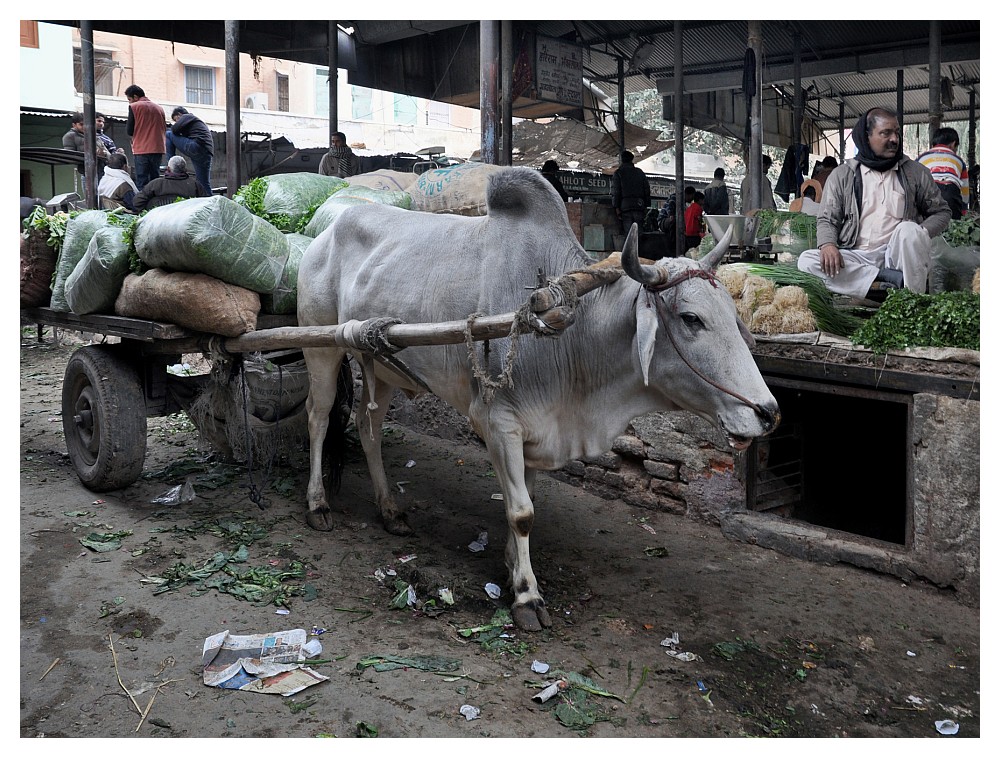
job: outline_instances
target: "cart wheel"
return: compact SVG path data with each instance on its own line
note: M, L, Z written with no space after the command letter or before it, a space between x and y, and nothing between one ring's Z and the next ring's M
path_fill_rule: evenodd
M63 426L69 455L82 483L90 490L100 492L124 488L137 480L142 471L145 456L147 430L145 401L141 378L135 367L125 360L110 346L86 346L75 351L67 365L63 383L62 400Z

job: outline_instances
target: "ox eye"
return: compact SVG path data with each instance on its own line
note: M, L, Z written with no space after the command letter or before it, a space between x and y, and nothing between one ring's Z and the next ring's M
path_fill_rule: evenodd
M693 327L701 326L702 324L700 317L693 313L685 312L679 315L686 325Z

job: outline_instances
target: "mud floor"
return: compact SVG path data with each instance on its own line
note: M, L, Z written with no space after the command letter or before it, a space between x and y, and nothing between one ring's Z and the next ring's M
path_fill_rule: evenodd
M66 452L61 419L61 382L67 361L80 340L53 340L49 329L45 344L22 334L20 360L20 737L531 737L664 738L691 737L911 737L954 741L980 737L980 613L948 592L842 565L811 564L751 545L727 541L713 526L602 499L545 475L539 476L531 558L554 621L553 629L530 635L502 625L510 596L504 564L505 521L495 479L483 447L388 424L384 430L386 468L409 512L413 537L388 535L377 522L366 468L356 443L351 450L330 534L311 531L304 519L307 466L300 450L289 449L254 471L214 459L184 415L149 419L145 468L138 482L122 490L98 495L82 487ZM202 682L202 642L220 631L244 634L323 628L317 672L329 679L290 697L209 687ZM188 479L194 486L194 501L173 506L150 502ZM120 547L98 553L80 540L119 532ZM286 574L276 588L249 590L248 568L259 577ZM246 558L213 572L205 568L215 555L233 556L243 545ZM559 676L570 684L544 704L532 698ZM935 724L946 719L959 725L955 736L940 735ZM381 671L372 661L406 661L405 667ZM486 594L488 582L503 589L497 600ZM255 490L262 492L266 509L251 501ZM550 667L545 674L532 671L535 660ZM485 550L469 549L484 532ZM176 588L161 592L165 578L174 578Z

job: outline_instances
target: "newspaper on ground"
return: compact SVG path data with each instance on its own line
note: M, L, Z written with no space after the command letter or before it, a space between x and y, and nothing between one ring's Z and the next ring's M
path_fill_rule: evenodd
M230 635L228 630L206 638L203 648L203 681L208 686L290 696L329 678L305 666L306 656L303 649L307 642L307 633L303 628L256 635Z

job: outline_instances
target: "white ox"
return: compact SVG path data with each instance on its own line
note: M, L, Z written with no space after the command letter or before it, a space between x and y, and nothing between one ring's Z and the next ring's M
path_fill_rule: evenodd
M505 557L515 598L511 613L520 629L537 630L552 624L530 563L529 538L534 516L533 493L536 470L555 470L571 460L605 453L633 418L655 411L686 409L721 427L734 447L744 449L752 438L769 433L778 424L778 406L755 365L729 293L711 274L728 239L701 262L679 257L644 266L637 257L637 233L633 226L624 246L623 267L629 274L580 298L574 324L555 338L520 337L513 363L512 386L498 390L488 404L483 398L465 345L417 346L397 355L436 395L467 416L487 447L504 499L509 531ZM470 217L415 212L377 205L348 209L310 245L301 262L298 281L298 324L328 325L386 316L413 323L455 321L476 313L492 315L518 310L536 284L539 268L551 278L589 265L570 227L564 205L551 185L534 170L513 167L490 176L487 217ZM334 527L322 477L323 444L335 399L337 378L346 348L305 348L310 384L307 406L310 440L309 525L323 531ZM380 432L394 386L412 395L423 389L377 364L373 389L365 386L357 420L381 519L388 532L407 535L411 530L394 499L383 468ZM510 339L493 340L486 365L493 377L499 376ZM376 410L363 410L372 389Z

